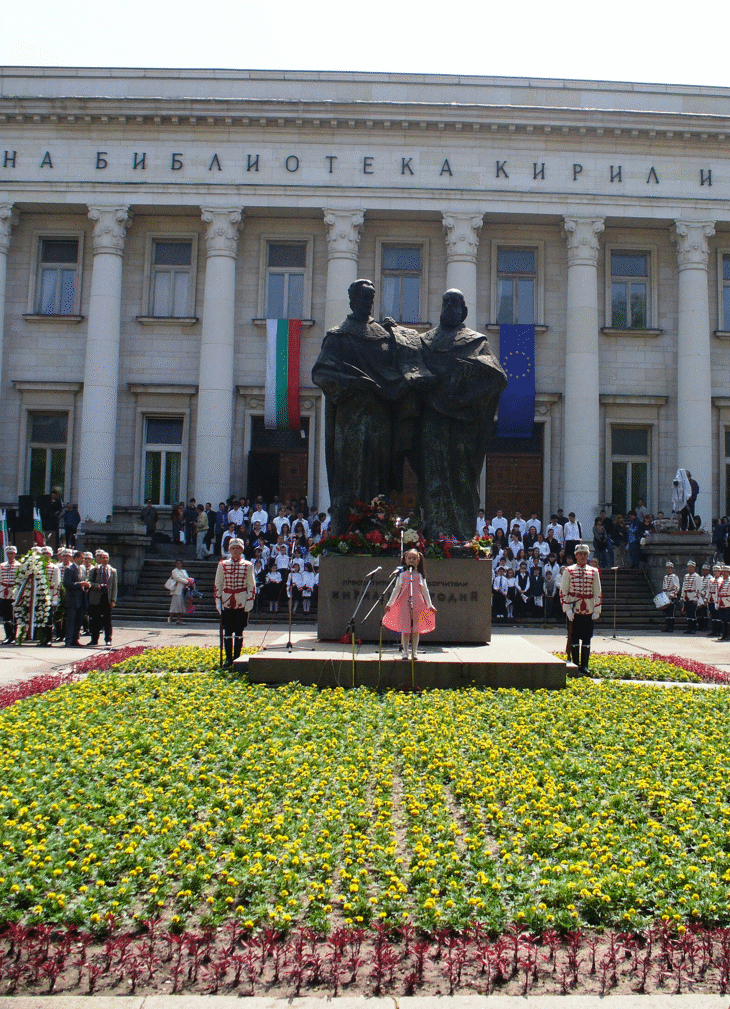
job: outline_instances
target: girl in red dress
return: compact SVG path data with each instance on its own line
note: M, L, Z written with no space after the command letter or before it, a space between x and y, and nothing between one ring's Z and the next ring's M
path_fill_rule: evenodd
M408 660L409 640L412 641L412 649L413 659L417 658L419 637L421 633L429 633L435 629L435 616L436 610L431 601L424 571L423 555L415 549L410 549L404 554L403 561L405 569L400 574L390 599L385 608L383 626L391 630L400 632L403 652L402 659Z

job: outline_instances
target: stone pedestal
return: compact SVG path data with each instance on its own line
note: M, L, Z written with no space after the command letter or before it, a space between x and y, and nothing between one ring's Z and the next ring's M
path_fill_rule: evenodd
M675 571L681 582L687 571L687 560L695 560L697 567L697 573L701 575L703 562L711 563L714 552L710 532L673 532L665 531L652 534L641 551L648 559L648 574L655 593L661 591L662 581L666 573L666 562L670 560L675 564Z
M435 631L423 637L424 642L441 643L484 644L491 640L491 610L492 560L463 559L439 560L426 559L425 563L426 577L433 604L437 609ZM378 641L382 608L378 605L368 619L363 618L388 587L390 574L397 567L398 558L380 558L361 556L329 556L321 557L318 608L318 635L321 640L337 640L345 633L368 573L381 564L382 570L375 575L355 620L356 637L364 641ZM383 629L383 641L398 641L399 634ZM393 582L387 590L386 603L390 595Z
M82 522L77 533L77 549L93 552L100 548L109 553L111 566L116 568L118 577L118 591L120 595L133 590L137 583L145 558L145 548L149 541L144 526L131 518L124 516L120 521L118 517L111 523Z

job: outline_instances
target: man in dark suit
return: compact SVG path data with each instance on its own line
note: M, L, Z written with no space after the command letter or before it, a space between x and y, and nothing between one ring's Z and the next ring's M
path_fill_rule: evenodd
M83 552L77 551L73 556L73 560L64 567L62 575L66 613L65 634L65 647L80 647L79 636L85 604L85 590L89 588L90 584L85 578L85 570L83 566ZM65 555L67 559L70 551Z
M109 565L109 555L104 551L99 551L98 556L98 563L89 573L89 603L90 645L97 646L100 631L103 627L105 644L111 647L112 639L112 611L115 605L117 597L117 571Z

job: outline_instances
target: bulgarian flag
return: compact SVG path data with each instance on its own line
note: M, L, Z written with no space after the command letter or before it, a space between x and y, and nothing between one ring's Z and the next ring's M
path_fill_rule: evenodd
M271 429L291 428L298 430L301 425L299 406L299 387L301 320L277 319L267 319L266 383L265 392L265 427Z
M42 522L40 512L38 508L34 508L33 513L33 532L35 545L42 546L46 543L45 542L42 526Z

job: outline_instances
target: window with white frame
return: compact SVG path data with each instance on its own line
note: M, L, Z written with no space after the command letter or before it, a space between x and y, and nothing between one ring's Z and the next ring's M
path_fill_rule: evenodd
M265 317L269 319L303 319L306 306L306 286L309 274L308 253L308 242L276 241L267 241L266 252L265 306Z
M195 253L195 242L191 239L161 238L153 238L150 257L149 316L157 318L190 318L194 313Z
M154 505L173 505L180 502L184 424L184 418L180 416L145 416L144 421L143 477L143 491L142 500L151 499Z
M517 247L498 247L497 252L497 324L517 324L530 325L536 323L537 252L535 248Z
M48 494L55 489L61 498L64 498L66 470L68 423L68 414L64 412L37 413L28 414L28 493L35 499L42 495Z
M614 513L626 514L630 510L636 508L639 500L647 501L650 475L650 427L626 427L613 425L611 429L611 500Z
M651 256L648 251L626 250L610 250L610 279L611 329L647 329L650 324L650 266Z
M36 282L33 310L37 315L50 316L72 316L78 313L80 283L80 255L81 243L78 237L49 236L38 238Z
M423 270L423 248L419 245L405 245L383 244L380 249L381 269L381 308L383 317L390 317L401 323L419 323L422 319L421 310Z
M724 331L730 331L730 253L724 252L721 257L721 283L720 320L720 329Z

